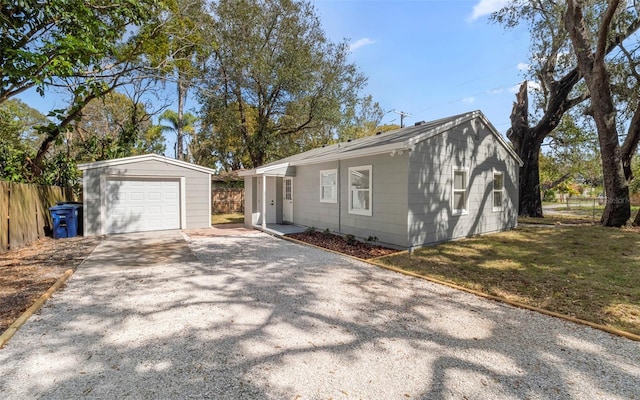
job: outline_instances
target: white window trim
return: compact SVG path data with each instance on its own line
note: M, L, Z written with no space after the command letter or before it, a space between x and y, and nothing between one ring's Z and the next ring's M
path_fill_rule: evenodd
M338 195L337 193L338 187L338 176L337 169L331 169L327 170L320 170L320 182L319 186L320 190L319 196L320 198L320 202L325 203L337 203L337 199ZM336 178L332 193L333 193L333 198L327 199L323 199L323 186L324 188L322 177L323 179L323 174L334 174Z
M283 180L283 199L286 201L292 201L293 199L293 178L291 177L285 177ZM287 182L290 182L290 193L289 191L290 199L286 198L287 196Z
M348 213L350 214L368 216L372 216L373 200L372 196L373 190L373 186L372 165L365 165L363 166L349 167L348 170ZM369 174L369 186L368 190L369 194L369 209L367 210L353 209L352 200L352 181L351 183L352 170L367 170Z
M500 171L493 171L492 176L492 183L493 187L492 194L492 211L496 212L503 211L504 209L504 173ZM496 175L500 175L502 178L502 188L498 190L496 190L495 185L495 179ZM498 207L495 204L495 196L496 192L500 192L501 193L502 201L502 205Z
M468 197L469 189L469 169L461 167L454 167L452 171L451 192L451 203L452 215L467 215L469 212L468 207L469 195ZM464 172L465 174L464 204L464 209L455 209L455 193L459 192L463 192L463 190L455 189L455 176L456 172Z

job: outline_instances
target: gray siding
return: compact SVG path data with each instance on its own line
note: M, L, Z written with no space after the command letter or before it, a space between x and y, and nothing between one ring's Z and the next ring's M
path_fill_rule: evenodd
M100 179L101 175L136 178L185 178L185 204L181 207L185 213L186 225L188 229L209 227L211 219L210 200L210 174L154 160L147 160L128 164L85 170L83 179L84 189L84 222L86 235L102 234L101 208L102 196L107 196L108 202L108 194L102 193L100 185Z
M277 177L275 182L275 186L276 194L275 192L276 203L274 204L278 205L275 210L276 214L275 219L277 224L281 224L283 221L283 212L282 208L283 200L283 177Z
M479 234L505 230L514 227L517 222L517 190L518 164L484 125L471 121L452 130L419 143L411 154L409 162L409 172L408 229L410 246L417 246ZM453 170L459 166L468 170L468 213L463 215L454 215L452 208L452 190ZM493 211L493 171L503 173L504 184L503 209L499 211Z
M103 193L100 186L100 172L95 170L87 170L83 172L83 228L85 236L90 236L102 234L101 214L101 195L107 195Z
M320 230L328 229L338 233L340 229L339 220L340 211L338 203L324 203L320 201L320 170L339 169L339 162L333 162L306 166L296 166L296 175L293 180L293 196L294 202L293 207L294 223L300 225L310 227L314 227ZM343 181L338 174L338 197L341 190L341 181Z
M400 247L407 247L408 243L407 230L407 210L408 198L406 189L408 185L408 151L403 154L392 156L388 154L351 159L342 161L340 174L341 182L341 189L340 200L342 207L341 231L365 239L371 236L376 236L380 242ZM365 166L372 165L372 189L373 193L372 202L372 216L349 214L348 209L349 192L348 183L349 167Z
M385 155L366 157L322 164L297 167L294 182L294 223L305 226L312 226L320 230L327 229L344 234L351 234L364 239L375 235L381 242L401 247L407 247L407 154L393 156ZM349 194L348 181L349 167L372 165L372 216L349 214ZM320 203L320 170L338 169L338 203Z
M248 176L244 178L245 197L244 200L245 201L244 210L244 224L249 227L253 226L258 220L254 218L255 212L256 214L257 202L256 191L257 179L256 177Z

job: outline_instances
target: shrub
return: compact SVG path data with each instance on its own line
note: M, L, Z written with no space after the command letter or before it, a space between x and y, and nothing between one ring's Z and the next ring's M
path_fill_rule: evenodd
M344 238L347 244L350 245L355 245L357 242L355 236L351 234L346 234Z
M306 228L305 233L306 234L312 235L316 233L316 228L313 226Z
M373 246L372 245L379 240L378 239L376 236L372 236L370 235L366 240L369 246Z
M556 193L553 189L549 189L544 192L543 201L552 202L556 201Z

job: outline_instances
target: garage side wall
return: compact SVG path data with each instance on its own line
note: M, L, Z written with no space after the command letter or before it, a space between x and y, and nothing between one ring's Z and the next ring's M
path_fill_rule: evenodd
M83 179L84 191L84 230L86 236L97 235L105 233L105 210L101 206L110 200L102 197L107 195L101 185L101 177L110 178L130 178L177 179L184 178L184 187L180 191L184 194L181 199L181 220L186 224L182 228L189 229L210 227L211 220L210 201L210 175L207 173L155 160L148 160L128 164L90 169L85 170Z

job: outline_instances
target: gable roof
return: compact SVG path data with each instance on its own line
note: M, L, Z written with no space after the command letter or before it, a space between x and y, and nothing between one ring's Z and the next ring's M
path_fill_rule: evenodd
M472 112L457 115L424 123L345 142L338 143L314 149L301 153L264 165L252 170L248 170L240 173L241 176L260 174L272 171L285 169L290 166L305 165L380 154L396 151L409 150L418 143L452 129L470 120L479 119L488 129L513 158L522 166L522 161L511 147L498 132L481 111L477 110Z
M147 155L134 156L88 163L78 164L78 169L82 171L100 168L117 166L146 161L156 161L171 165L189 169L209 174L216 174L215 170L179 160L170 158L156 154L145 154Z

